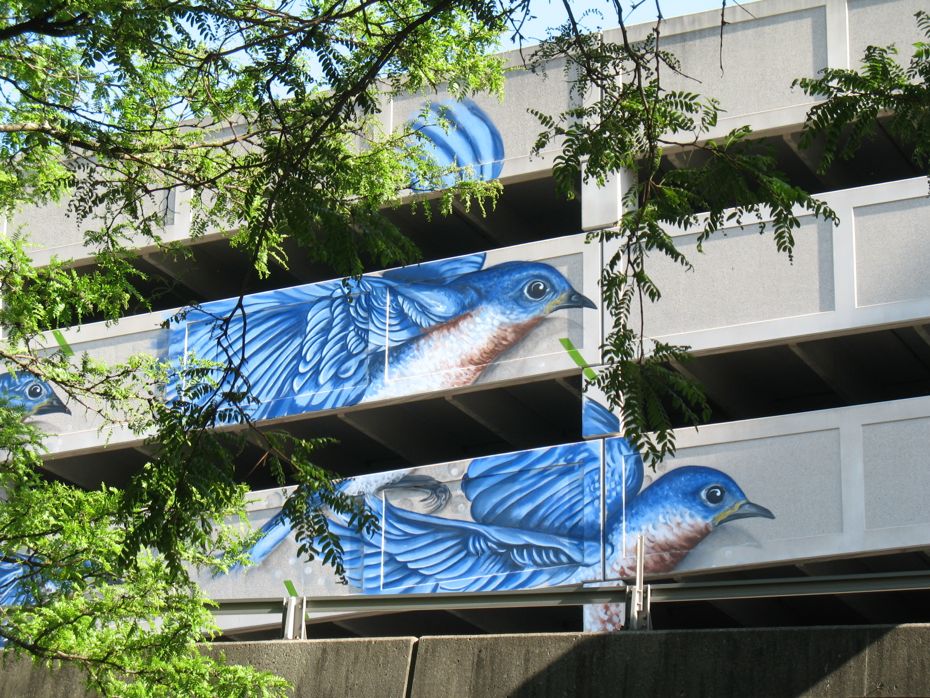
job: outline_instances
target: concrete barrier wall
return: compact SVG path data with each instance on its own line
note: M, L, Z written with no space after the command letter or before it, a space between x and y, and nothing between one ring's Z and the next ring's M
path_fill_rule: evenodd
M293 698L404 698L408 691L409 677L416 638L399 638L308 641L286 641L219 643L208 646L211 652L224 654L229 663L250 665L282 676L294 686ZM85 690L83 676L73 669L49 670L32 664L27 660L8 656L0 669L0 698L92 698L99 694Z
M596 696L877 696L930 694L930 626L877 627L628 632L611 635L564 634L422 638L419 642L411 698L517 697Z
M613 634L496 635L348 640L234 643L210 646L235 663L247 663L281 674L295 685L294 696L451 698L508 696L550 698L569 696L930 696L930 625L887 626L632 632ZM88 697L76 672L36 669L21 659L5 663L0 674L0 698Z

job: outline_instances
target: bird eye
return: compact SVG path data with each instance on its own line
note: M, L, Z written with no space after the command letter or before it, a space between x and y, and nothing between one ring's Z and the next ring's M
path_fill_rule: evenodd
M703 497L709 504L716 505L723 501L725 494L724 488L718 485L713 485L704 490Z
M31 399L36 399L41 398L44 392L42 387L39 383L33 382L27 387L26 392L27 396Z
M541 280L537 279L529 282L525 287L524 292L527 297L532 300L539 300L543 298L549 290L547 284Z

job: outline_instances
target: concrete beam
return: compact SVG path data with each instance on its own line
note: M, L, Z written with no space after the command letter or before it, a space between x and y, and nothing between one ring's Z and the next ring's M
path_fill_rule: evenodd
M930 639L929 626L877 626L774 629L628 632L612 634L564 634L420 638L411 692L412 698L442 697L447 698L522 696L541 697L574 695L597 696L643 695L784 696L885 695L926 695L930 690L930 668L925 649Z
M247 664L281 675L293 684L295 698L331 696L446 698L521 696L543 698L571 695L602 696L629 695L814 696L854 695L889 696L930 694L930 666L925 649L930 645L930 625L873 626L622 632L613 634L574 633L401 638L224 643L204 646L207 651L222 653L234 664ZM16 657L6 657L0 677L0 698L51 698L64 695L76 698L95 695L84 690L81 674L71 669L47 669Z
M881 392L879 387L868 375L864 374L860 367L845 354L840 347L833 347L823 342L808 342L806 343L789 343L788 348L828 386L844 400L851 404L859 404L879 399Z
M291 641L236 642L203 645L204 650L217 654L223 653L230 664L248 665L282 676L294 685L293 698L315 698L345 696L356 698L405 698L416 638L405 638ZM5 656L0 677L0 698L90 698L100 695L85 689L83 675L73 668L49 669L34 665L26 659Z
M500 391L492 393L477 392L446 396L446 401L502 440L519 449L529 448L537 444L538 427L530 420L521 417L525 412L524 406L516 399Z
M761 401L754 395L744 390L740 390L724 375L708 369L701 369L696 361L687 364L677 361L670 361L672 367L682 375L700 386L707 398L718 405L732 418L741 419L757 416L764 413L764 407Z
M339 419L371 439L392 451L412 465L425 465L435 461L437 452L442 451L446 446L441 435L422 430L412 430L409 423L404 423L402 417L391 412L381 411L374 413L362 411L338 414Z

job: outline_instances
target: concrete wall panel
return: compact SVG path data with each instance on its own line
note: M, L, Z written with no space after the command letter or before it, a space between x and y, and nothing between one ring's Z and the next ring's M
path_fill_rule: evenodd
M848 0L849 48L850 65L856 67L861 66L861 59L868 45L881 46L896 45L902 64L906 64L913 51L913 43L923 39L917 27L913 14L920 9L927 10L926 3L919 0L897 0L893 2L886 0Z
M221 651L231 663L251 665L259 669L277 674L291 682L294 687L293 698L342 698L349 695L355 698L405 698L407 691L408 676L411 670L415 638L383 638L379 639L365 639L312 641L283 641L218 644L208 646L215 651Z
M780 629L668 631L589 635L582 634L421 638L419 645L411 698L451 698L513 696L540 698L574 695L595 696L750 696L927 695L930 690L930 664L925 657L930 638L928 626L875 626Z
M930 276L926 273L930 265L930 238L928 224L930 205L926 197L871 205L854 209L856 293L857 305L864 306L930 297Z
M930 510L927 505L927 494L930 490L930 470L927 459L927 446L930 442L930 417L868 424L862 427L863 455L866 501L866 529L877 529L930 523Z
M709 444L705 446L679 449L675 457L664 462L656 474L660 475L685 465L698 465L718 469L730 475L750 500L770 509L775 519L751 518L727 522L721 525L692 551L678 566L679 570L710 568L776 558L782 555L801 557L823 554L843 531L842 466L839 429Z
M770 232L760 235L756 227L730 228L719 231L703 244L703 254L697 251L696 235L685 235L675 238L676 246L695 267L690 272L656 253L650 261L649 274L662 292L662 298L655 304L645 303L645 333L649 336L671 335L701 329L721 327L821 312L834 309L832 230L829 225L806 218L797 232L794 263L790 262L786 255L777 251Z
M730 24L725 29L721 46L720 26L663 37L661 46L677 57L685 74L698 81L668 72L663 73L663 85L666 89L700 93L717 98L728 117L754 114L811 101L801 91L790 87L791 81L798 77L813 76L827 65L825 7L815 7L810 9L766 17L757 20ZM785 51L784 46L792 46L792 51Z
M228 663L247 665L282 676L295 688L290 694L294 698L402 698L406 695L415 638L385 638L350 640L258 642L210 644L202 647L214 654L224 654ZM6 656L0 674L0 698L96 698L99 694L86 690L83 675L73 668L50 670L20 658Z

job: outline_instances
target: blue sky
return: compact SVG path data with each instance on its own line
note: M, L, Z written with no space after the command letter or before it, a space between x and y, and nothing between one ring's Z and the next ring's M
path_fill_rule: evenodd
M546 29L563 23L565 16L562 0L534 0L531 9L536 18L524 25L523 30L527 44L536 43L545 36ZM576 18L584 17L584 25L589 29L609 28L617 25L617 20L612 3L604 0L572 0L571 5ZM663 15L666 18L708 10L719 9L723 0L659 0ZM655 0L648 0L627 18L629 24L636 24L653 21L656 17ZM622 4L626 9L630 6L629 0L625 0ZM736 2L728 0L728 7L736 6Z

